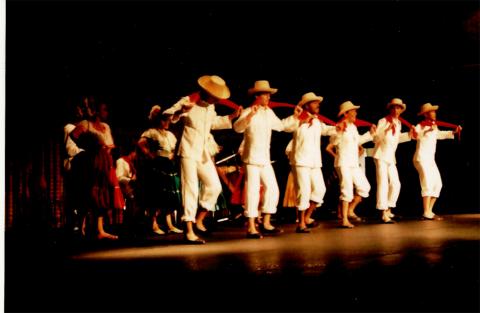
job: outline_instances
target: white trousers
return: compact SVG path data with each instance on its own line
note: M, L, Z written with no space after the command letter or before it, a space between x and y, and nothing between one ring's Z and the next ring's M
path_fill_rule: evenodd
M297 193L296 206L300 212L308 209L310 205L310 201L317 203L317 207L322 205L323 201L326 191L326 187L324 181L322 171L320 167L316 168L304 167L298 166L294 166L292 170L294 177L296 192Z
M210 211L214 211L218 197L222 190L221 184L214 163L209 157L206 162L196 161L192 159L181 157L181 180L182 200L184 209L184 213L182 217L182 221L186 221L195 222L197 209L198 205ZM201 192L199 198L199 179L202 184Z
M428 196L438 198L442 187L442 182L439 170L435 162L420 162L414 161L414 165L418 172L420 181L422 198Z
M354 186L358 195L364 198L368 197L370 189L370 185L363 170L359 167L344 167L339 167L340 189L340 200L350 202L353 200L354 192Z
M385 210L396 207L396 203L398 199L400 191L401 185L399 178L397 169L395 164L390 164L382 160L374 159L375 164L376 168L377 192L377 201L376 205L378 210Z
M273 168L271 164L262 166L246 164L246 180L245 182L247 191L246 198L246 216L250 218L259 217L260 190L260 182L263 187L263 192L261 204L261 212L272 214L276 213L279 199L279 189Z

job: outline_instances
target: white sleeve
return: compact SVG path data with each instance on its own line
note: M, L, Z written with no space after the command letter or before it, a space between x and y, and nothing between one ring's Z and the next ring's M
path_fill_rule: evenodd
M373 138L370 132L368 130L367 132L360 136L359 137L359 144L361 145L367 142L372 141Z
M408 132L403 132L402 134L401 132L399 139L399 143L401 143L411 141L411 139Z
M212 127L210 127L214 130L225 129L230 129L232 128L232 124L231 120L228 115L224 116L219 116L215 114L212 124Z
M123 159L119 158L116 162L116 176L120 183L128 183L131 179L130 180L130 175L128 167L128 165Z
M246 108L248 109L243 110L240 116L237 120L233 125L233 129L238 133L243 133L249 125L249 123L248 118L247 118L251 111L251 108Z
M290 116L281 120L275 115L272 110L272 114L274 117L274 130L279 131L292 132L296 130L299 126L299 120L293 115Z
M383 118L378 121L378 122L375 135L373 137L373 141L376 143L382 141L386 133L387 132L385 132L388 127L388 123L385 118Z
M454 139L454 136L453 131L438 131L437 134L437 140L452 139Z
M186 104L190 104L190 101L188 96L184 97L183 97L172 106L164 111L163 114L166 114L171 115L175 118L172 118L172 123L175 123L179 121L181 117L182 117L188 114L188 111L187 113L183 113L177 116L173 115L177 112L182 109L182 107Z
M321 133L321 135L324 136L334 136L337 132L336 127L334 126L327 125L322 122L321 123L322 128Z

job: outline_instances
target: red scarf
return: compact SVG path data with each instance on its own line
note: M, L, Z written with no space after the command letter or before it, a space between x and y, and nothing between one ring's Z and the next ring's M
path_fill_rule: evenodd
M226 106L235 110L237 110L241 107L240 106L232 101L231 101L227 99L222 99L218 101L218 105L219 104Z
M419 123L422 128L427 127L428 127L428 126L433 128L434 125L436 125L436 121L434 120L426 119L424 120Z
M224 99L218 101L218 104L220 104L231 108L235 110L239 109L241 106L230 100ZM295 108L296 106L292 104L280 102L276 102L270 101L269 106L271 109L279 107L282 107ZM336 123L326 117L319 114L315 114L315 117L326 124L334 126ZM308 117L308 113L304 110L299 117L300 120L304 120ZM190 98L192 99L191 95Z
M455 129L460 126L450 123L442 121L437 120L433 120L425 119L425 120L419 123L422 128L429 126L432 127L432 131L434 125L441 126L453 129ZM460 132L459 130L458 135L459 141L461 138L461 130Z
M357 118L354 123L355 126L359 127L363 127L363 126L367 127L371 127L373 124L367 121L363 120L361 120ZM341 126L341 131L345 130L346 126L346 124L344 123L346 119L346 117L344 117L336 124ZM343 122L343 125L339 125L342 124Z
M231 101L227 99L220 99L217 103L228 107L233 109L236 110L240 108L240 106L232 101ZM194 92L188 96L190 101L193 103L197 103L200 99L200 92Z
M309 122L310 125L312 125L314 118L316 118L322 122L328 125L335 126L336 124L335 122L319 114L311 114L308 112L304 110L300 115L299 118L300 121L305 121L311 118Z
M398 118L402 124L406 126L410 129L414 126L413 125L401 117Z
M295 108L296 106L292 104L286 103L269 101L269 107L273 109L273 108L280 107L284 107ZM324 116L319 114L317 114L313 115L321 121L328 125L329 125L333 126L337 124L333 121ZM299 119L303 121L304 120L308 118L309 116L308 112L304 110L299 117ZM313 120L313 118L310 122L310 125Z
M197 103L200 99L200 92L195 92L193 93L188 96L190 101L193 103Z

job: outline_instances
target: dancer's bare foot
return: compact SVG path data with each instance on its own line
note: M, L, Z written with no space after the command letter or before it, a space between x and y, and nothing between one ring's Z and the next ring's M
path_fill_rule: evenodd
M201 223L199 223L197 222L195 226L196 228L197 229L201 231L202 232L207 232L207 228Z
M354 213L352 213L348 215L348 218L353 220L357 222L362 222L365 220Z
M168 230L170 234L171 233L179 233L177 234L183 233L183 231L175 227L173 227Z
M165 235L165 232L162 230L157 226L158 227L153 227L152 230L153 232L159 235Z
M113 240L117 240L118 238L118 236L110 234L106 232L100 232L97 236L98 239L104 239Z
M186 233L184 237L184 241L187 243L192 244L205 244L205 240L202 239L195 234L193 233Z
M342 222L341 224L341 228L354 228L354 225L349 222Z
M86 218L83 218L82 222L81 231L82 236L85 237L86 235Z

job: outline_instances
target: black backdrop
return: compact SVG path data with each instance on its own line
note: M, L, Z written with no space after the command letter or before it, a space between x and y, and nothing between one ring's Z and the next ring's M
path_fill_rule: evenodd
M334 120L340 103L348 99L362 106L358 117L375 122L385 114L384 107L389 99L400 96L407 104L406 119L414 123L420 121L416 115L421 104L428 102L440 105L438 118L464 127L461 141L439 141L436 158L444 181L439 210L445 212L479 212L478 126L479 110L479 5L477 1L372 1L368 2L326 1L291 2L287 1L242 2L164 1L126 2L63 1L43 2L7 1L6 52L6 156L8 160L27 157L42 141L58 135L67 120L68 104L77 101L83 95L97 95L105 98L110 105L110 122L116 140L120 145L131 137L138 136L145 126L145 118L152 104L171 105L180 97L196 90L196 79L203 74L217 74L224 78L230 86L233 102L249 105L246 91L255 80L266 79L279 91L272 100L296 103L304 92L312 91L325 97L322 113ZM397 156L402 185L399 206L420 212L421 203L418 177L411 161L415 147L413 142L399 146ZM287 134L275 134L272 144L272 153L282 191L288 170L283 151L289 139ZM239 144L241 137L232 131L215 133L217 140L230 151ZM374 185L373 162L367 160L370 182ZM278 109L277 114L282 117L289 114L288 110ZM369 204L374 207L374 188ZM218 108L219 113L229 113L226 108Z

